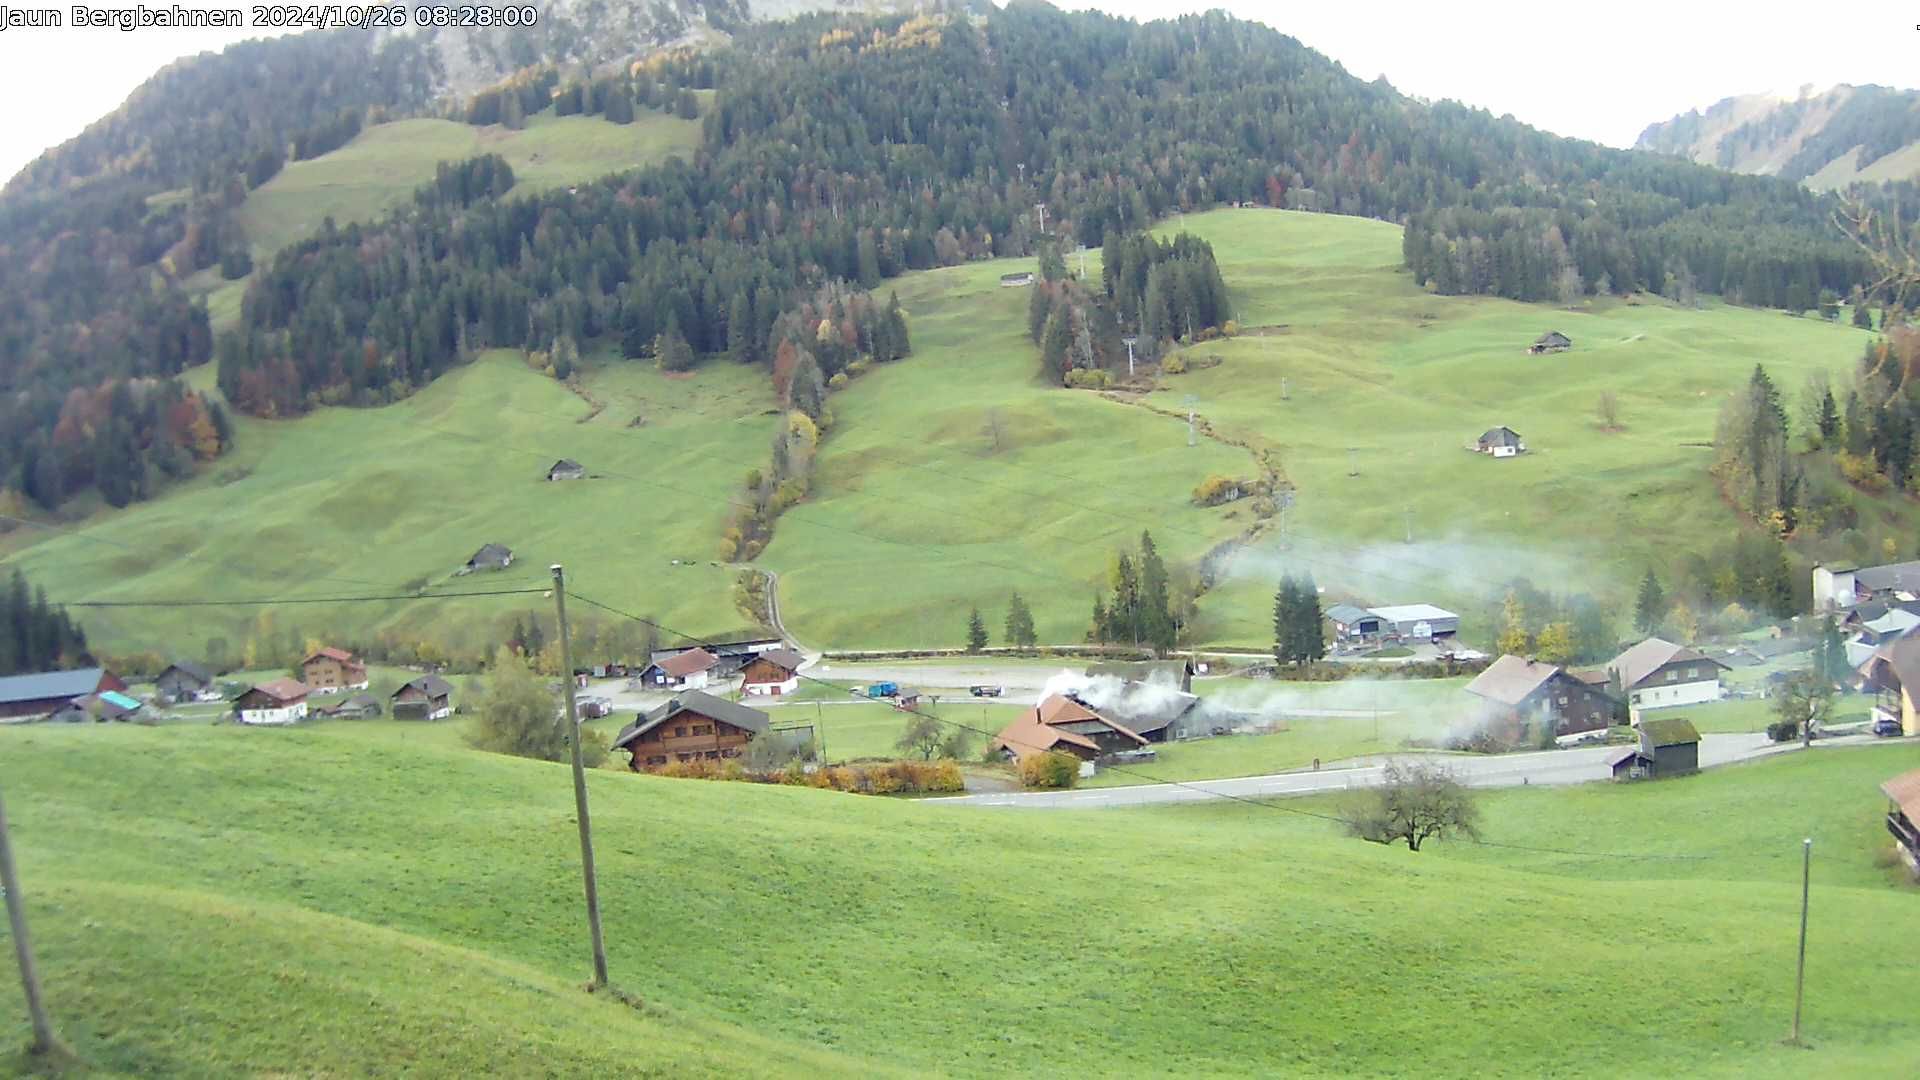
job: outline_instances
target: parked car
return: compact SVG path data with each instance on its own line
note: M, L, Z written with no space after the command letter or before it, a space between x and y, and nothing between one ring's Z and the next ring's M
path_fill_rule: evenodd
M867 687L865 693L868 698L876 699L896 696L900 692L897 683L891 682L878 682Z
M977 697L997 697L1003 694L1005 688L995 685L976 685L970 687L970 695Z
M1873 722L1872 731L1874 735L1885 737L1902 736L1904 732L1901 723L1892 717L1880 717Z

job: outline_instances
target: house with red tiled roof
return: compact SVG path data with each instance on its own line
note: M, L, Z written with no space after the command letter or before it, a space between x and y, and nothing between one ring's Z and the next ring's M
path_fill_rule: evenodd
M990 749L1012 761L1035 754L1056 751L1070 754L1084 761L1093 762L1105 756L1148 746L1149 740L1119 723L1107 718L1070 696L1055 693L1009 724L992 741Z
M719 662L717 657L705 649L697 647L692 649L659 656L642 672L640 677L642 685L648 689L685 689L700 690L708 687L713 669Z
M349 651L332 647L322 647L302 661L302 681L309 691L323 694L338 693L347 690L359 690L368 688L367 666Z
M307 701L308 687L295 680L284 678L251 686L233 701L235 719L244 724L276 725L291 724L305 718L308 711Z

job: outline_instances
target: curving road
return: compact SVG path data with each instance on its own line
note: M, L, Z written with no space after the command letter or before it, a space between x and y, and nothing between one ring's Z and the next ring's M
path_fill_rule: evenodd
M1025 792L961 796L927 801L970 806L1042 809L1092 809L1190 802L1223 796L1263 798L1309 794L1371 786L1380 782L1382 757L1345 761L1319 770L1250 777L1053 792ZM1448 754L1443 756L1467 785L1481 787L1576 784L1611 779L1605 758L1622 747L1607 746L1486 756ZM1700 766L1710 768L1799 749L1800 743L1773 744L1764 733L1705 734L1700 747ZM1847 736L1818 741L1816 747L1884 742L1871 736ZM1432 755L1410 753L1393 757L1406 758Z

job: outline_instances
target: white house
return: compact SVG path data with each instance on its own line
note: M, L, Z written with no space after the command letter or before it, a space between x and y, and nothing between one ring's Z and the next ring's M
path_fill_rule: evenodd
M719 659L704 648L696 648L660 656L641 673L641 682L647 689L682 689L705 690L710 684L713 670Z
M1636 711L1700 704L1719 700L1722 695L1720 675L1727 665L1696 650L1657 638L1649 638L1631 647L1608 663L1607 669L1616 676L1631 708Z
M240 723L262 725L283 725L295 723L307 716L308 710L307 699L308 689L303 683L290 679L281 679L252 686L234 700L235 714Z

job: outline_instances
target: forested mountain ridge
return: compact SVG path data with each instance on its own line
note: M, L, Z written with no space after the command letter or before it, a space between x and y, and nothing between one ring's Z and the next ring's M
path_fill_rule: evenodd
M1794 95L1754 94L1726 98L1703 111L1694 110L1648 126L1635 142L1635 149L1674 155L1742 173L1779 176L1822 190L1840 189L1857 180L1900 180L1920 176L1920 91L1840 84L1819 92L1805 86Z
M382 221L329 229L253 268L226 211L286 160L339 146L367 122L423 107L448 77L434 38L301 35L186 64L135 96L141 110L202 91L163 89L199 69L215 84L266 68L286 73L275 93L234 94L206 120L127 148L85 136L29 169L0 204L0 289L29 300L0 319L0 389L16 390L0 416L0 481L51 507L115 460L95 426L76 421L56 440L72 388L136 374L166 376L213 354L205 311L176 285L182 275L215 266L230 280L252 275L238 330L219 344L221 387L246 410L282 416L328 402L378 402L405 394L487 345L551 350L560 342L606 341L639 358L669 331L698 353L772 365L771 328L796 295L839 278L868 289L897 273L995 255L1031 255L1041 242L1096 245L1177 210L1243 201L1404 221L1407 265L1432 289L1535 299L1637 289L1731 291L1748 303L1808 307L1821 292L1846 293L1868 278L1862 257L1833 232L1824 206L1797 185L1566 140L1450 102L1430 106L1364 81L1278 31L1218 14L1145 24L1023 0L999 11L933 10L912 16L817 14L782 23L739 25L730 42L614 69L536 63L451 110L468 122L512 124L544 108L630 118L638 106L704 112L704 149L695 157L590 184L504 200L497 185L430 187ZM119 441L147 474L157 436L142 430ZM349 81L327 59L357 48ZM703 110L691 91L713 89Z

